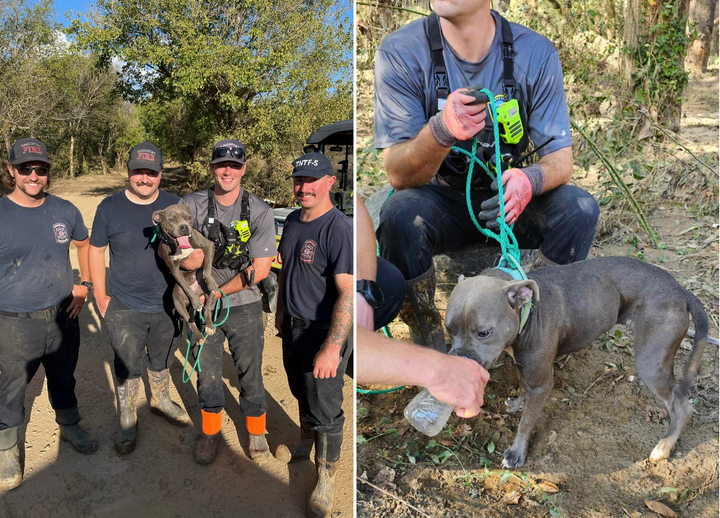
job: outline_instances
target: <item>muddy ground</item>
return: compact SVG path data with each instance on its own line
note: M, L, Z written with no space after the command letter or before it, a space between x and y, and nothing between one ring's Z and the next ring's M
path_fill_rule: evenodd
M637 381L631 339L627 328L617 327L587 349L556 361L554 388L534 432L526 465L513 473L499 468L503 452L512 443L520 417L505 413L504 399L518 394L513 358L504 355L492 370L482 414L466 421L453 415L443 433L431 439L408 427L402 411L419 389L410 388L390 394L358 396L358 517L410 516L455 517L656 517L644 501L660 501L682 517L713 518L718 516L718 349L710 345L706 351L692 400L694 411L670 460L651 465L646 458L667 429L668 419L661 402ZM698 156L705 156L714 171L692 165L679 181L674 170L660 167L636 191L662 246L654 248L644 243L643 233L627 209L619 206L604 211L591 257L613 255L638 257L670 271L682 284L700 297L711 318L711 336L718 337L718 224L717 199L718 107L718 69L692 80L686 92L681 143ZM372 133L372 70L358 71L358 142L368 142ZM363 200L384 184L382 157L368 157L357 189ZM597 170L577 171L573 181L593 192L597 191ZM443 314L453 282L439 285L436 302ZM681 373L693 342L685 340L675 362L676 373ZM390 328L394 337L408 340L406 327L397 321ZM687 165L695 159L677 145L672 149ZM388 492L382 492L363 483L364 479Z
M80 316L81 338L79 362L75 373L82 424L99 442L99 449L89 457L76 453L68 443L60 441L54 415L47 396L47 386L42 366L31 383L26 396L26 423L22 426L21 443L24 447L24 480L21 486L2 495L0 503L0 518L91 517L193 518L207 516L304 517L305 502L316 481L314 464L308 461L286 466L276 460L259 467L250 461L247 452L248 438L238 400L239 386L229 351L225 356L224 371L226 406L223 416L223 437L215 462L205 468L194 463L192 453L202 428L195 386L196 373L188 384L182 382L183 351L178 351L171 367L173 399L182 403L193 419L194 426L179 429L150 413L146 398L150 396L146 374L138 412L139 423L137 449L131 454L122 458L114 451L114 440L118 425L112 368L113 353L92 295ZM281 340L275 337L274 327L266 326L263 372L269 410L267 416L268 441L273 451L278 444L295 440L299 434L296 402L290 392L282 363ZM106 196L125 188L126 174L82 177L53 183L51 192L73 202L81 211L87 226L91 227L97 205ZM348 418L345 429L346 437L339 468L334 517L353 517L353 418ZM179 194L187 189L178 173L163 177L161 187ZM344 412L353 416L353 380L346 376ZM79 273L73 248L71 255L77 278Z

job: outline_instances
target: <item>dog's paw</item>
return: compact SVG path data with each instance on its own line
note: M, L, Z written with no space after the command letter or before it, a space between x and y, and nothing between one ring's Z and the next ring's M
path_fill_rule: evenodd
M516 451L512 447L504 452L502 463L502 467L508 469L513 469L518 468L524 465L526 459L526 455L524 452Z
M209 336L211 336L215 334L216 330L215 326L209 325L205 327L205 333Z
M204 344L205 342L206 341L204 337L200 336L197 340L197 345L199 346Z
M509 414L515 414L523 409L523 400L519 397L509 397L505 399L506 411Z
M206 279L206 284L210 293L214 292L219 290L219 286L217 282L214 278L210 277L210 278Z
M200 312L202 311L204 306L202 301L196 296L191 299L191 303L195 311Z

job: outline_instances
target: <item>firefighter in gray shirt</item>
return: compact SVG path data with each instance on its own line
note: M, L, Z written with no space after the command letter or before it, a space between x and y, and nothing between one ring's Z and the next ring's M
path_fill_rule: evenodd
M498 103L516 104L515 118L499 144L505 167L502 177L507 224L515 224L514 232L521 248L539 248L539 257L547 264L566 264L586 258L593 239L599 211L596 201L586 192L569 184L573 166L569 120L558 53L547 39L520 25L510 23L490 8L490 0L440 0L434 3L435 11L429 18L412 22L384 39L375 56L375 146L383 150L388 180L396 190L383 204L377 233L382 255L402 272L407 284L406 300L400 314L409 327L414 341L445 352L446 347L440 315L434 304L435 283L432 256L472 242L485 243L487 239L475 228L468 211L465 193L470 159L451 147L457 146L470 152L474 136L478 138L477 158L489 165L495 164L494 134L486 105L468 90L478 91L478 85L491 91ZM492 231L498 228L499 204L496 184L477 166L471 180L471 204L481 224ZM517 168L532 141L539 150L539 162L524 168ZM522 123L523 133L510 134L518 119Z
M221 434L222 410L224 406L224 387L222 378L223 342L227 338L240 384L240 407L246 417L246 427L250 435L249 451L251 459L259 464L272 459L265 436L267 407L261 369L264 343L261 298L256 284L268 276L272 261L277 251L272 209L263 201L244 190L240 185L245 169L245 148L239 141L229 139L218 142L214 148L210 168L216 183L210 190L187 195L180 201L190 207L194 220L193 227L215 242L223 239L236 226L249 232L249 237L238 235L238 248L242 251L238 256L231 255L229 247L216 245L213 274L223 292L228 296L230 309L227 320L218 327L214 335L208 336L201 352L197 386L203 425L203 435L197 445L194 454L195 461L204 466L214 461ZM218 291L214 295L222 299L221 319L225 314L227 304ZM193 353L198 355L197 343Z

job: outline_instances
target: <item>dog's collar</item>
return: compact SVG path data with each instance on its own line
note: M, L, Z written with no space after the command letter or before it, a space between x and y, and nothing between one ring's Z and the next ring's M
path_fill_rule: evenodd
M521 333L529 318L531 312L532 306L532 302L531 300L521 305L520 316L520 322L518 331L518 335ZM498 266L494 267L508 274L515 280L524 280L521 274L518 270Z
M158 223L154 223L153 227L153 231L154 235L150 242L153 243L157 237L162 242L170 247L170 255L175 255L175 254L179 247L182 251L182 249L191 248L188 244L179 244L177 239L169 235L163 231L161 227ZM187 237L191 237L191 232Z

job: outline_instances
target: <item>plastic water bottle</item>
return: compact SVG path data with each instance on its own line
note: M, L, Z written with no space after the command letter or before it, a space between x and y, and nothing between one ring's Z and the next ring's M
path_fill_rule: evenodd
M404 414L405 417L415 429L431 437L435 436L441 431L449 419L453 409L452 406L438 400L430 394L427 388L424 388L408 405L405 409Z

